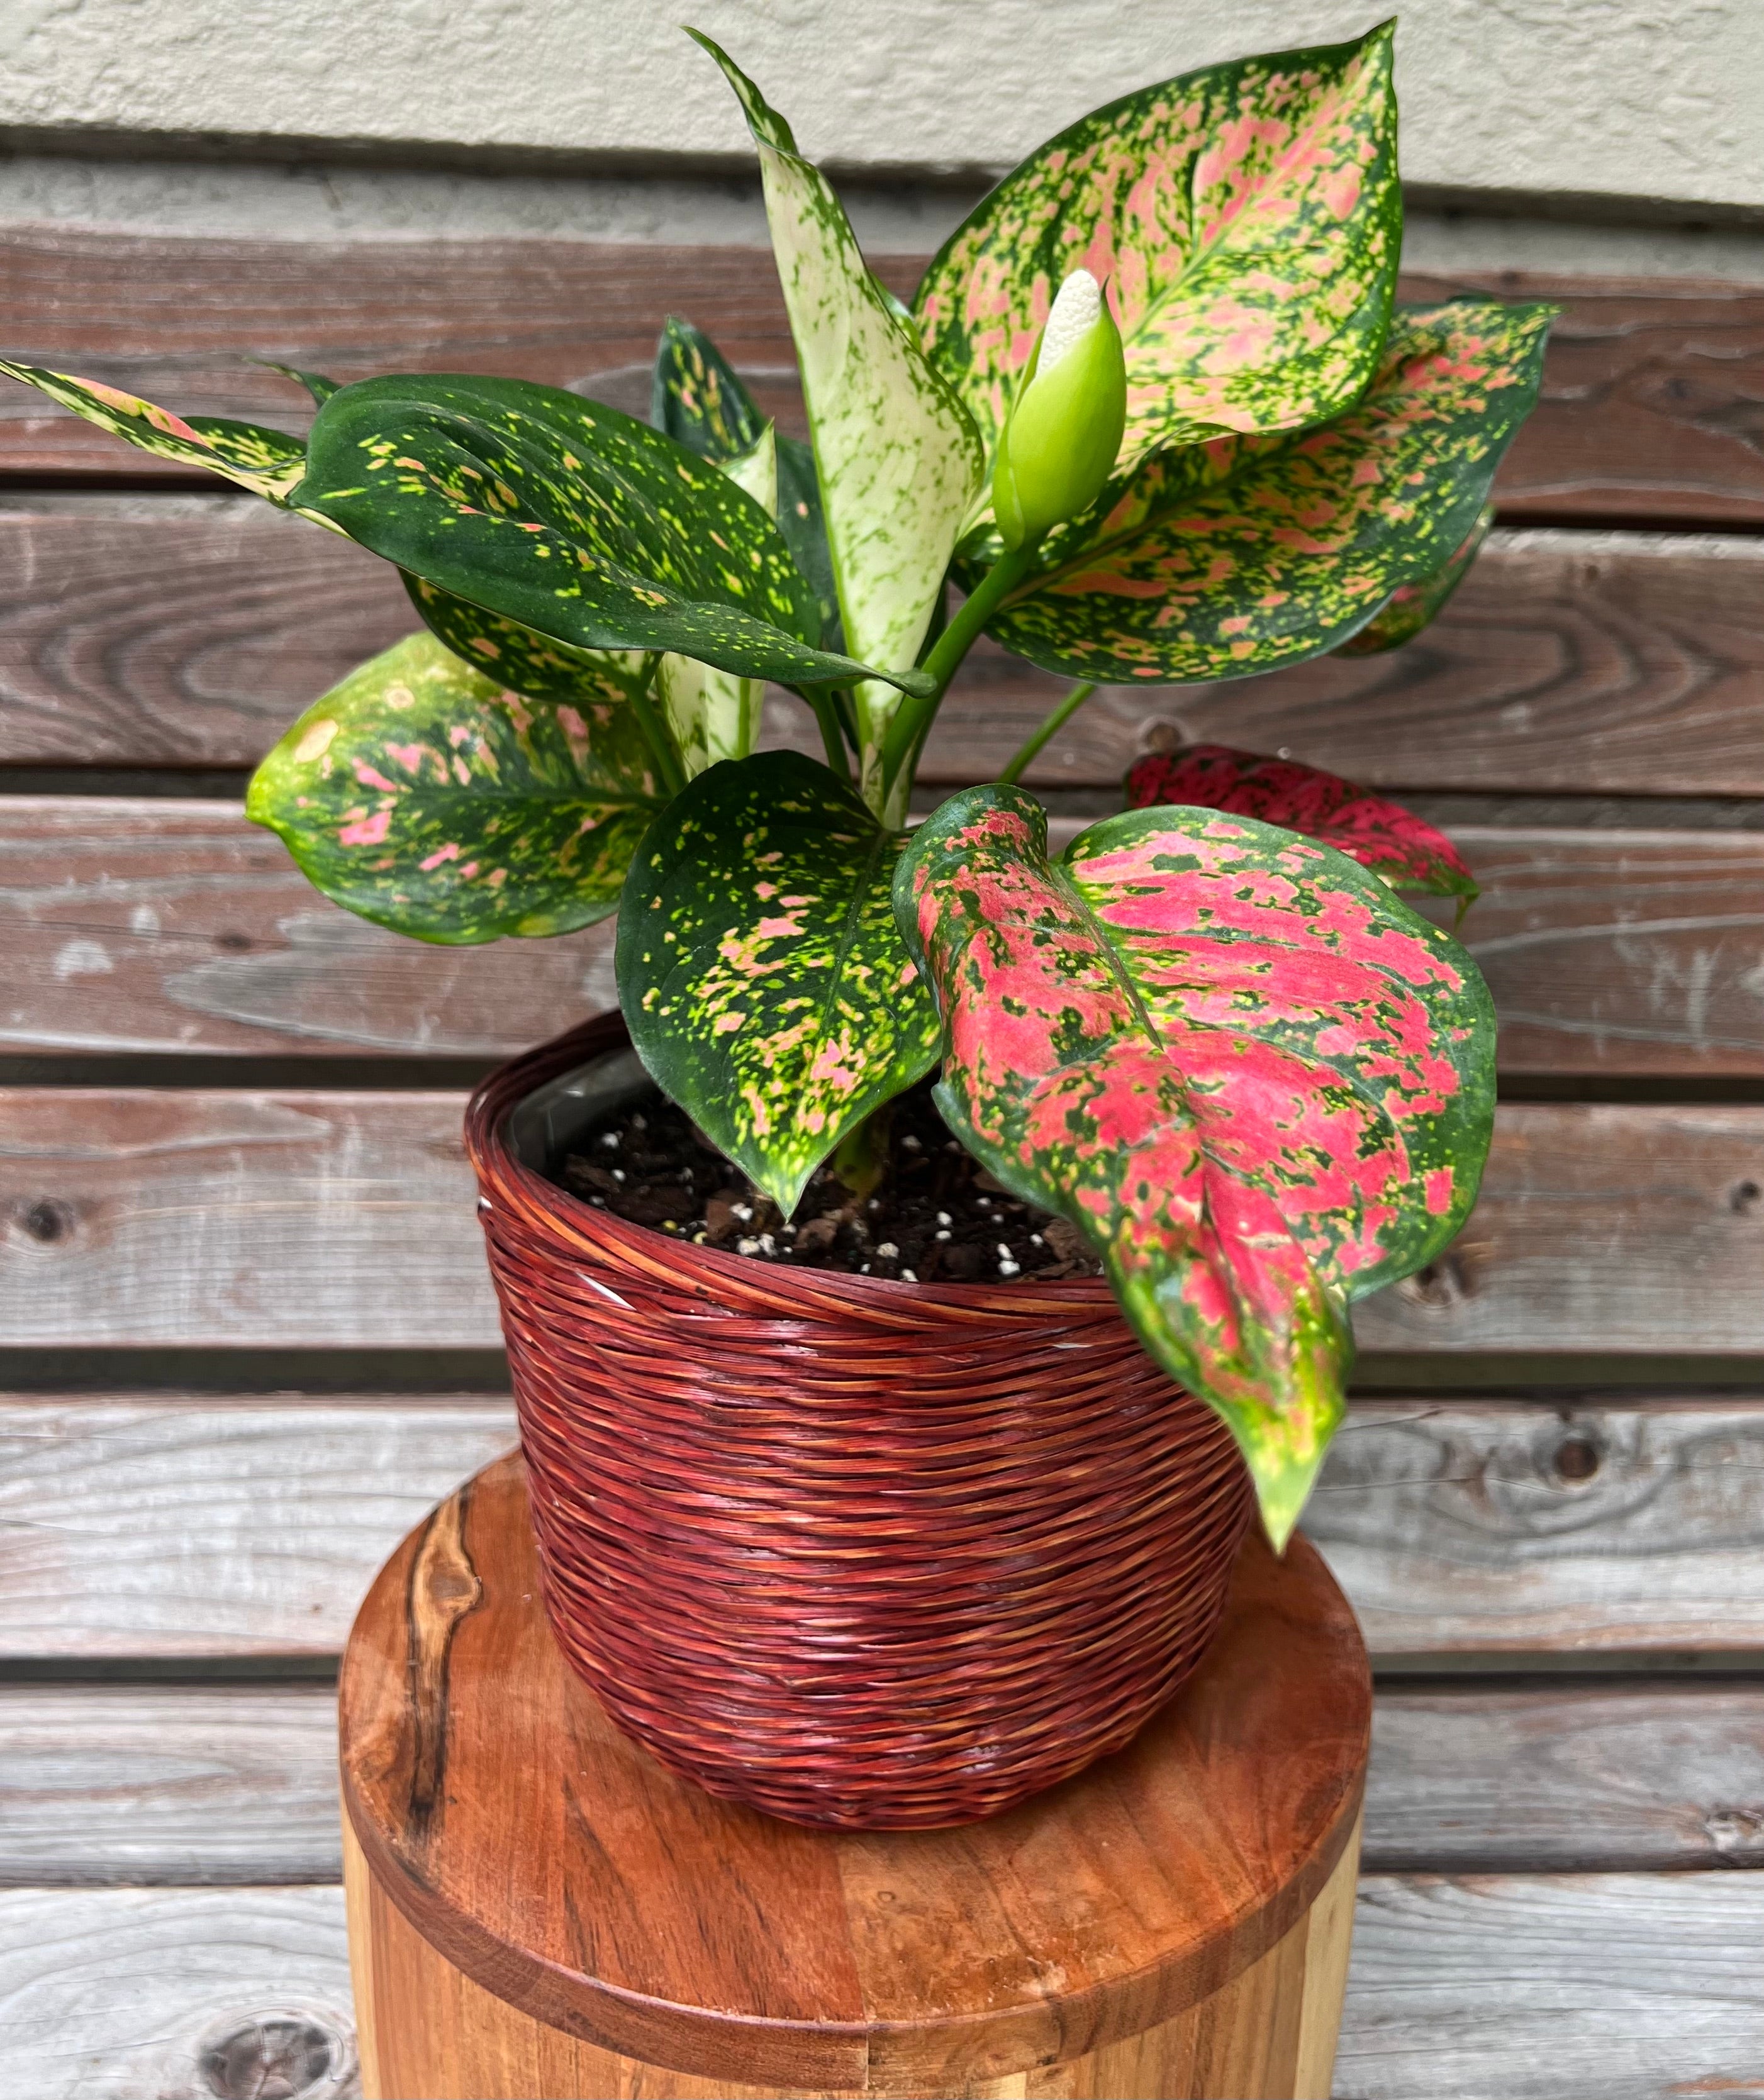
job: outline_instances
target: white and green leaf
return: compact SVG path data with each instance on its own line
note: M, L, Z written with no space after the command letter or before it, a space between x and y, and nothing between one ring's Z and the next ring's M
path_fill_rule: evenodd
M687 779L721 760L744 758L751 752L760 721L763 682L718 669L689 656L668 653L661 659L657 680L665 715ZM772 425L766 423L746 449L729 456L708 455L720 470L776 519L779 493L778 451Z
M798 354L847 651L888 673L908 672L916 663L951 555L984 474L984 451L978 430L952 388L932 369L891 299L868 269L842 208L826 179L798 152L789 126L715 43L689 31L719 64L741 102L758 150L774 252ZM878 807L882 793L879 743L900 700L892 687L867 679L856 686L866 796Z

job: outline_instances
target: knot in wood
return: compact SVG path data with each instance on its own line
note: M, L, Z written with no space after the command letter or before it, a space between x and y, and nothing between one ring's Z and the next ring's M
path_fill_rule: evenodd
M54 1245L71 1238L77 1225L77 1215L70 1206L58 1199L45 1197L31 1200L20 1206L15 1213L18 1226L27 1238L41 1245Z
M317 2095L339 2093L352 2067L347 2046L338 2032L313 2017L292 2013L281 2013L242 2019L209 2040L198 2056L197 2070L206 2089L218 2100L317 2100Z
M1410 1303L1431 1312L1448 1312L1464 1303L1474 1292L1469 1272L1461 1257L1455 1250L1426 1264L1397 1285L1398 1294Z

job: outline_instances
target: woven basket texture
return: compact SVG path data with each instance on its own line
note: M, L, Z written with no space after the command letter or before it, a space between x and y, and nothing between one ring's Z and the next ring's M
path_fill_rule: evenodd
M502 1140L510 1109L542 1083L628 1040L617 1014L592 1022L493 1074L471 1100L466 1132L512 1370L550 1621L563 1652L626 1732L710 1791L800 1823L864 1829L946 1827L996 1814L1124 1745L1193 1670L1217 1627L1251 1504L1246 1474L1222 1423L1150 1363L1099 1280L935 1286L789 1268L683 1242L596 1210L521 1165Z

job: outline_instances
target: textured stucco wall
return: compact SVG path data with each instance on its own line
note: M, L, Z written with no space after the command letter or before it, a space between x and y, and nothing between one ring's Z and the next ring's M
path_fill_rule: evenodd
M16 142L77 147L82 134L504 148L705 161L745 157L744 135L726 89L674 25L683 13L729 44L793 120L811 153L870 170L997 169L1086 108L1144 82L1218 56L1351 33L1377 18L1377 7L1346 0L701 0L679 9L646 0L0 0L0 123ZM1445 188L1764 207L1764 0L1412 0L1399 35L1405 172L1411 182Z

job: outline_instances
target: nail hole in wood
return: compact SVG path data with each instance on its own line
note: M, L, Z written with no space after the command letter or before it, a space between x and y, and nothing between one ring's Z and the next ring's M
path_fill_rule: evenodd
M1558 1477L1565 1482L1579 1484L1590 1480L1598 1473L1601 1462L1601 1454L1596 1445L1585 1436L1569 1436L1558 1446L1554 1455L1554 1467Z
M1735 1185L1729 1194L1730 1208L1736 1214L1744 1215L1757 1207L1764 1193L1757 1182L1747 1178Z
M215 945L223 951L237 953L250 950L254 944L250 937L244 933L232 931L223 931L216 937Z
M336 2038L316 2023L287 2014L246 2021L202 2049L197 2069L215 2100L303 2100L334 2086L338 2068Z
M1186 725L1178 719L1165 717L1151 717L1141 725L1139 739L1142 749L1147 752L1168 753L1176 752L1193 740Z
M26 1204L17 1214L19 1227L29 1238L44 1245L55 1244L72 1236L76 1223L75 1215L69 1205L50 1198L42 1198Z

